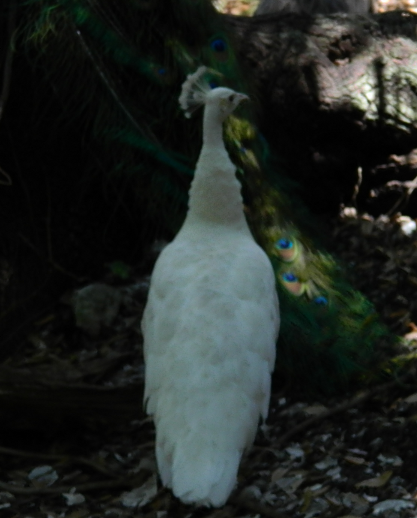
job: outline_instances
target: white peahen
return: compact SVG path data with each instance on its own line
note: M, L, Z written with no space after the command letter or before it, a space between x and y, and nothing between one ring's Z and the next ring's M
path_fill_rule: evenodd
M239 183L224 144L222 123L247 96L224 87L211 89L205 81L206 67L201 67L183 83L180 104L188 117L200 105L204 105L203 144L190 191L188 212L184 224L175 239L161 253L153 271L148 299L142 322L146 371L144 400L148 414L152 415L156 426L156 457L161 480L184 503L219 506L225 503L236 483L239 464L244 451L252 445L260 418L267 418L270 396L271 373L274 367L276 342L279 329L279 307L274 274L270 261L262 249L256 244L245 219Z

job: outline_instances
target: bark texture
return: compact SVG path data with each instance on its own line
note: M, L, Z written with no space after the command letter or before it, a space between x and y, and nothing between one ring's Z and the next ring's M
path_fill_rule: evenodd
M342 13L340 12L363 14L371 11L371 4L370 0L261 0L255 12L256 15L272 13L281 13L288 12L318 14Z
M292 175L302 182L304 190L316 199L309 201L319 209L334 208L334 203L349 202L358 180L358 166L364 171L365 185L367 172L375 171L379 165L389 163L391 154L404 155L411 152L416 145L417 133L417 15L398 11L377 15L365 16L344 14L312 17L294 14L258 16L254 18L228 17L227 22L234 34L238 53L253 80L254 89L260 106L260 128L268 137L276 154L287 157ZM407 171L408 176L415 177L415 172Z

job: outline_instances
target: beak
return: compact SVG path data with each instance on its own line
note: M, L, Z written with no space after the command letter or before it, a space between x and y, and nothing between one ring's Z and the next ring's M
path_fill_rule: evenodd
M240 104L242 102L246 101L246 102L250 101L250 97L245 94L239 93L237 94L238 98L238 104Z

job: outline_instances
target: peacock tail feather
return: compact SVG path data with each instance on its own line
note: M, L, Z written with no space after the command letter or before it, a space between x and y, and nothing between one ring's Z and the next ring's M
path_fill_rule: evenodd
M53 84L65 107L63 118L69 124L71 119L82 120L86 139L93 135L110 177L116 175L134 191L147 216L149 231L154 237L163 234L172 236L178 230L186 213L188 189L201 145L201 115L196 115L191 122L186 122L178 106L180 87L186 76L203 64L217 72L208 80L211 87L227 86L256 98L251 90L250 79L244 77L233 49L233 40L225 29L222 18L208 0L123 0L114 3L104 0L30 0L21 4L20 45L36 66L43 67L45 77ZM255 237L270 257L275 271L280 300L282 322L277 355L277 370L309 390L330 392L343 388L356 376L364 372L374 360L375 348L389 335L364 296L350 286L336 260L321 246L318 225L302 204L282 165L271 155L268 145L256 126L253 107L241 107L238 115L230 117L225 126L226 142L242 183L247 217Z

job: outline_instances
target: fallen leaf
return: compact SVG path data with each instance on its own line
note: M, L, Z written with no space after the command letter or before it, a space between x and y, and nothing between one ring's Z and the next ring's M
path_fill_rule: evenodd
M323 514L329 507L329 505L327 501L321 498L318 498L314 500L312 504L308 510L309 511L305 513L305 518L312 518L315 516L319 516Z
M373 515L377 515L386 511L399 511L408 508L412 508L416 505L414 503L409 501L397 499L393 499L391 500L386 500L378 503L374 505L373 510Z
M304 450L297 444L292 445L294 446L290 446L285 449L285 450L291 457L296 458L300 458L304 456Z
M274 471L271 475L271 482L274 482L279 479L283 478L285 474L289 471L289 468L279 468L275 470Z
M157 492L157 482L156 477L157 476L153 475L141 486L132 490L128 492L124 492L121 497L121 501L123 506L131 508L142 507L148 503L156 496Z
M318 404L316 405L309 406L305 408L304 407L304 412L309 415L319 415L326 411L327 409L324 405L320 405Z
M366 451L355 448L350 448L346 451L355 455L363 455L363 456L367 455L368 452Z
M383 464L391 464L396 467L402 466L403 462L403 461L399 456L395 455L385 455L381 454L376 458Z
M323 460L314 464L315 467L319 470L325 470L335 466L337 466L337 460L329 456L328 456Z
M294 494L300 485L305 481L305 477L301 474L298 474L292 477L287 477L277 480L276 483L277 486L288 494Z
M365 480L361 482L355 484L355 487L375 487L375 488L384 486L389 480L391 477L393 473L392 471L386 471L379 476L374 478Z
M55 481L59 479L57 472L50 466L46 465L44 466L39 466L33 469L28 475L29 480L31 480L33 486L38 488L51 486Z
M417 393L415 393L411 395L404 399L405 402L410 403L417 403ZM417 338L417 331L416 333L416 340Z
M78 493L76 493L76 489L74 486L70 491L69 493L63 493L63 495L66 500L66 502L68 506L77 505L85 502L85 498L82 494Z
M353 493L349 492L344 494L342 499L343 505L351 509L352 515L357 516L362 516L367 512L369 508L369 504L367 500L363 496Z

